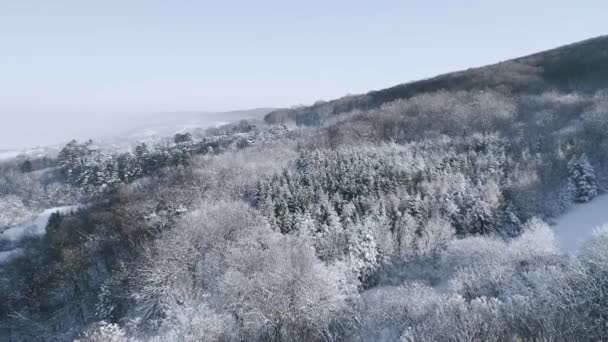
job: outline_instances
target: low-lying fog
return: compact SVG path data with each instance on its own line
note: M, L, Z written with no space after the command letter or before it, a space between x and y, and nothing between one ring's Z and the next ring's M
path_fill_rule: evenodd
M224 123L235 121L246 118L260 118L271 110L262 108L258 109L226 112L206 112L200 111L153 113L62 113L51 114L29 113L1 113L2 118L0 124L0 152L43 146L62 144L72 139L80 140L105 138L132 139L143 138L147 136L168 136L177 132L220 125Z

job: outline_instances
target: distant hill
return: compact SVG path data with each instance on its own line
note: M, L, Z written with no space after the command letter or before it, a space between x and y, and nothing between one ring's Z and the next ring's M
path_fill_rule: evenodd
M220 112L192 111L125 113L87 114L69 113L57 114L53 120L40 120L41 114L19 116L10 124L14 131L24 132L23 136L10 136L4 135L0 141L0 160L11 159L21 155L31 157L50 154L54 155L64 144L73 139L80 140L92 139L99 144L117 148L127 148L132 145L142 142L151 142L164 139L178 133L202 131L208 128L246 119L251 120L260 120L276 108L255 108L255 109ZM10 128L2 127L5 134Z
M508 94L527 93L532 94L550 90L592 92L598 89L608 87L608 36L603 36L491 65L442 75L432 78L398 85L360 95L349 96L326 102L320 102L310 106L288 109L282 109L271 112L264 119L269 123L278 123L288 120L300 125L315 125L326 117L358 109L365 110L376 108L385 103L400 99L406 99L422 93L444 90L450 91L491 89Z

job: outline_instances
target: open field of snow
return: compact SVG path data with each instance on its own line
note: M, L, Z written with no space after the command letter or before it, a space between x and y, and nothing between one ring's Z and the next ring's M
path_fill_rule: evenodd
M552 227L560 243L561 249L566 253L575 253L586 239L590 238L595 228L608 222L608 195L603 195L597 197L590 202L576 205L569 211L557 219L557 223Z

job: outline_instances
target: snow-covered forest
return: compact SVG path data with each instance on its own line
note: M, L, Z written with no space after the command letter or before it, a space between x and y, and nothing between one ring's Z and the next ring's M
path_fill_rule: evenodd
M104 148L93 141L70 141L57 155L12 158L0 162L0 339L10 341L608 341L608 210L608 91L607 38L600 38L529 57L315 105L274 111L261 120L242 121L192 134L178 133L168 139L119 151Z

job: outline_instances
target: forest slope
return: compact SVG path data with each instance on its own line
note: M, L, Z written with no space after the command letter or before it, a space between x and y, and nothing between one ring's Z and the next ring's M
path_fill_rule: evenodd
M79 211L50 214L44 234L23 239L0 266L0 338L13 342L22 341L240 341L595 341L608 340L608 227L590 236L572 256L559 249L559 239L586 235L590 227L578 218L602 212L608 187L608 92L605 88L607 38L599 38L523 58L303 108L270 113L265 123L247 120L194 133L182 132L156 143L140 143L128 150L105 150L91 141L70 141L54 158L25 158L0 162L0 225L10 227L47 209L86 202ZM547 223L567 213L553 231ZM11 241L0 241L0 249L10 246Z
M399 99L407 99L420 94L442 91L466 91L490 89L509 94L535 94L552 90L567 92L577 91L591 93L608 86L608 36L602 36L550 50L490 65L442 75L428 79L398 85L360 95L353 95L326 102L320 102L310 106L277 110L266 115L265 120L270 123L277 123L293 120L299 125L315 125L330 116L357 110L369 110Z

